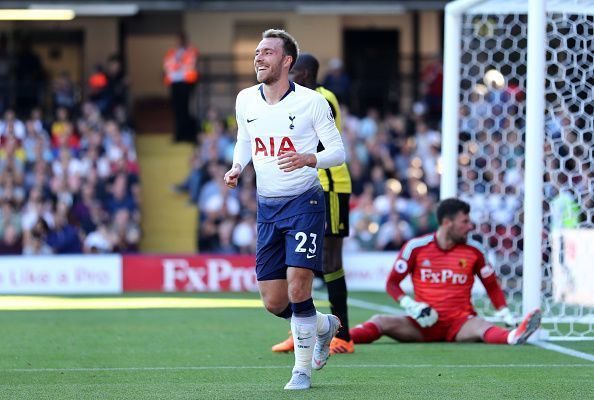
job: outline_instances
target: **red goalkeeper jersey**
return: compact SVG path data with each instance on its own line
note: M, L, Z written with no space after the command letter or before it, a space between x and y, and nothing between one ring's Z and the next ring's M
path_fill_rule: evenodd
M496 310L506 305L505 297L499 285L493 268L488 264L481 245L471 240L466 243L456 245L448 250L444 250L439 247L434 233L409 240L402 248L395 262L387 283L387 291L396 300L404 294L399 284L409 273L411 275L416 301L425 302L435 309L439 315L439 320L450 320L477 314L471 303L471 291L474 281L474 275L477 275L485 287Z

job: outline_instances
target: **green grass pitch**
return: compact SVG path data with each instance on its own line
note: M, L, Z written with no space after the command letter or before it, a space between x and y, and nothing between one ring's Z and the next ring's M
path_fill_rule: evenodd
M357 346L355 354L333 356L323 370L314 372L310 391L285 393L283 387L290 377L293 354L272 354L270 346L286 337L289 324L267 314L262 307L244 308L173 308L157 309L0 311L0 399L358 399L594 399L594 362L562 354L530 345L514 347L479 344L400 344L385 338L374 344ZM160 295L170 300L192 298L257 299L257 294L212 293L189 295ZM394 305L387 296L379 294L353 293L351 297L387 305ZM350 307L351 324L363 322L375 312L357 307ZM560 344L594 356L594 341ZM121 298L137 300L141 295Z

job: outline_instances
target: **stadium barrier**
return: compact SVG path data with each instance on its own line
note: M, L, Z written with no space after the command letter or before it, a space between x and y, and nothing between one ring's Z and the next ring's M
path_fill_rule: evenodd
M6 256L0 257L0 294L116 294L122 292L122 257L118 255L107 255L87 256L78 255L74 256L36 256L32 257L14 256Z
M0 294L110 294L126 292L186 292L257 291L257 284L255 274L255 256L251 255L108 255L40 256L31 257L13 256L0 257ZM353 291L384 291L386 280L396 256L396 252L346 253L344 259L344 268L349 289Z

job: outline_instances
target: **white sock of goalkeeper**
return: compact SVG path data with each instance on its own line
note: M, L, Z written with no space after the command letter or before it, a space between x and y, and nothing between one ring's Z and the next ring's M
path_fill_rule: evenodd
M293 314L291 321L291 327L294 343L295 366L292 371L297 371L305 373L309 376L311 375L311 364L317 333L317 319L316 310L312 298L302 302L292 304Z

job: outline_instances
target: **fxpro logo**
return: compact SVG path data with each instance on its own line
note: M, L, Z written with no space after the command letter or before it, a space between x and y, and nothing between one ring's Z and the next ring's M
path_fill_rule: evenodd
M431 269L427 268L421 268L420 271L421 281L425 282L434 283L445 283L449 282L453 284L459 284L461 285L466 283L469 277L465 274L458 274L449 269L445 269L436 271L435 272Z
M257 291L257 283L254 269L252 268L233 266L228 260L217 258L207 259L204 266L190 266L189 261L185 259L164 259L162 263L163 269L163 290L166 292L185 291L192 292L196 291L200 292L209 291Z

